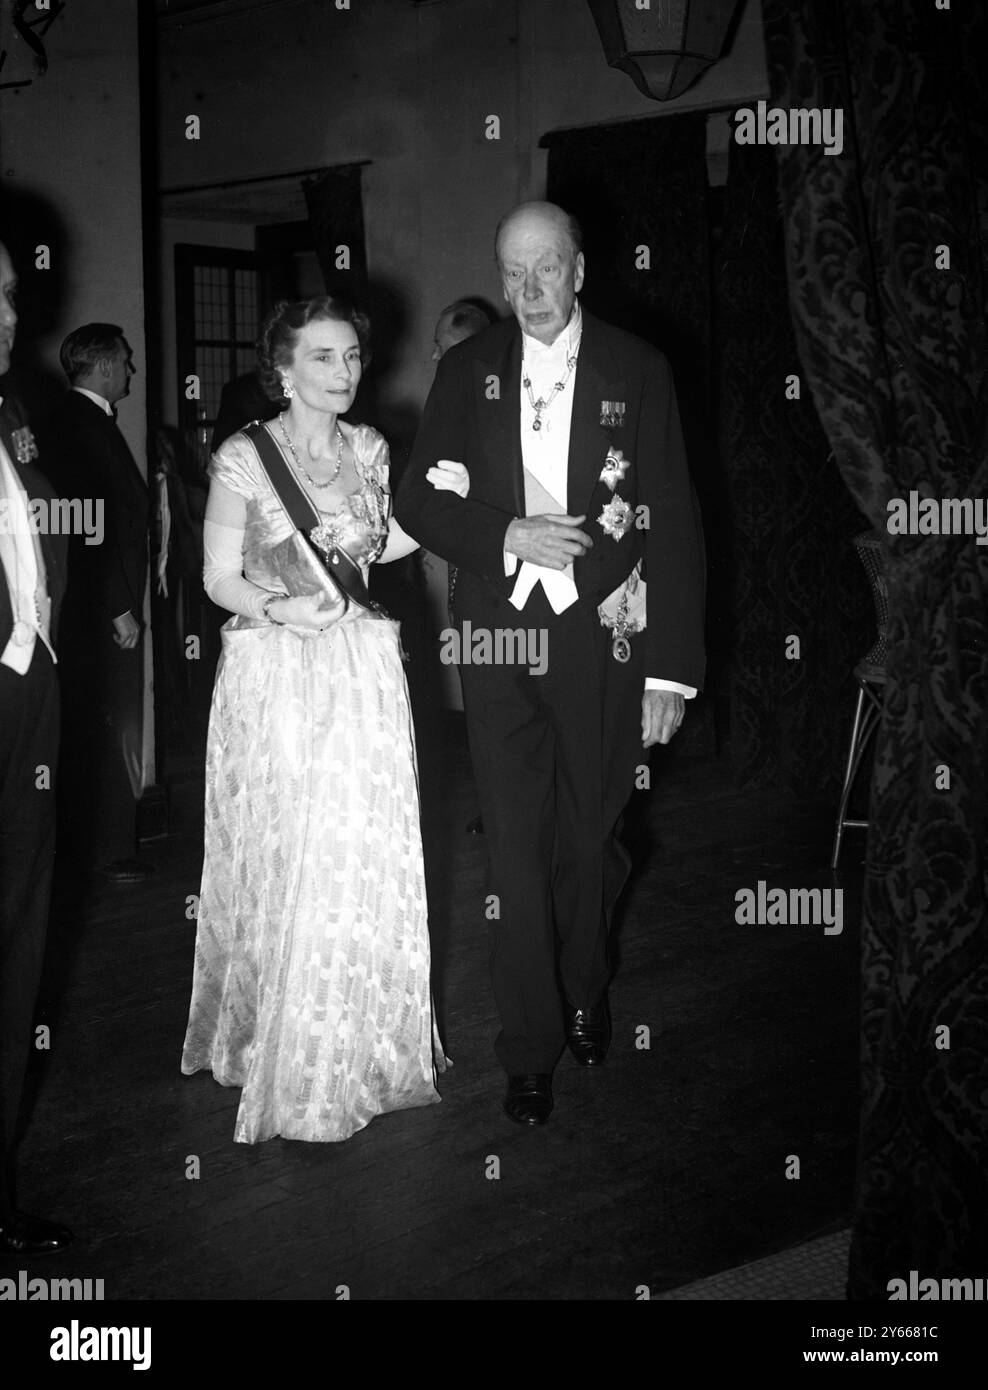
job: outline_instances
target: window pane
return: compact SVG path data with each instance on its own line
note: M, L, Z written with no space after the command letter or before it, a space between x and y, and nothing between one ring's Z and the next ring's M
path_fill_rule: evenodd
M176 272L181 303L191 302L191 322L179 323L179 382L194 371L201 383L200 401L190 403L180 391L179 414L190 429L196 417L204 415L208 423L216 420L222 388L231 379L257 370L256 341L259 328L258 311L260 276L255 268L243 266L244 253L232 250L201 248L202 262L176 257Z
M238 341L255 341L258 332L257 317L257 274L250 270L237 270L235 274L236 316L236 333Z
M229 300L228 273L223 267L199 266L195 268L195 335L197 339L206 338L227 339L229 330Z

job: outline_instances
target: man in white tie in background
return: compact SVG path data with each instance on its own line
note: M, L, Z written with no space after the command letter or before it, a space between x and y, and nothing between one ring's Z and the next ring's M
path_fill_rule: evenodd
M29 503L52 501L52 491L32 463L38 452L21 407L3 390L16 330L16 276L6 247L0 243L0 669L0 1254L16 1256L58 1251L72 1240L67 1229L15 1210L13 1157L48 922L55 837L55 778L59 736L59 693L53 645L65 576L65 537L47 535L30 521Z

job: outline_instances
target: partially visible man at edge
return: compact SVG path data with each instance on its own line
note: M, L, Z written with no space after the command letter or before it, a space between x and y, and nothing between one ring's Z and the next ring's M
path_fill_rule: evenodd
M0 546L0 938L0 1255L20 1257L63 1250L72 1240L66 1228L15 1209L14 1154L48 922L55 840L55 776L59 736L59 690L53 649L65 579L65 538L32 527L27 508L33 500L43 505L54 500L51 489L33 464L38 452L22 407L3 390L16 332L16 275L6 246L0 242Z

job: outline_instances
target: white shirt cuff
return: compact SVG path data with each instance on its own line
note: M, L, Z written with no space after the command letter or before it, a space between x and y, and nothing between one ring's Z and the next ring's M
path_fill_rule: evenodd
M663 690L681 693L686 699L695 698L698 692L697 688L656 678L645 677L645 690Z
M504 559L505 576L510 577L515 573L518 565L518 556L504 549L503 553Z

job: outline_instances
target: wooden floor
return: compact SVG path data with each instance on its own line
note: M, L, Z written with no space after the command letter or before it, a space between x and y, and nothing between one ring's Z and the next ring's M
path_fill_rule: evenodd
M324 1299L345 1285L353 1299L633 1299L640 1284L658 1293L844 1226L849 1216L856 1114L857 982L861 839L852 839L839 880L827 870L833 811L736 793L720 766L654 753L652 795L636 800L632 831L637 863L620 929L620 966L612 991L615 1037L606 1069L586 1074L566 1054L555 1073L556 1110L547 1128L522 1131L500 1113L503 1078L491 1051L495 1022L487 976L483 839L463 833L476 807L462 731L452 717L440 740L446 761L422 755L432 879L437 986L453 1068L442 1080L442 1105L385 1116L342 1145L273 1141L254 1147L231 1143L239 1092L179 1072L196 925L186 917L186 898L197 892L201 851L201 785L191 758L173 780L172 836L144 848L157 870L150 886L88 888L62 874L42 1017L52 1028L51 1049L35 1058L35 1109L21 1149L22 1206L71 1223L78 1239L64 1259L45 1261L44 1274L103 1277L107 1299ZM845 886L845 928L839 937L815 927L738 926L734 892L761 879L773 886ZM785 1177L790 1155L799 1158L799 1180ZM650 1031L650 1047L635 1047L642 1026ZM199 1160L199 1179L185 1176L193 1156Z

